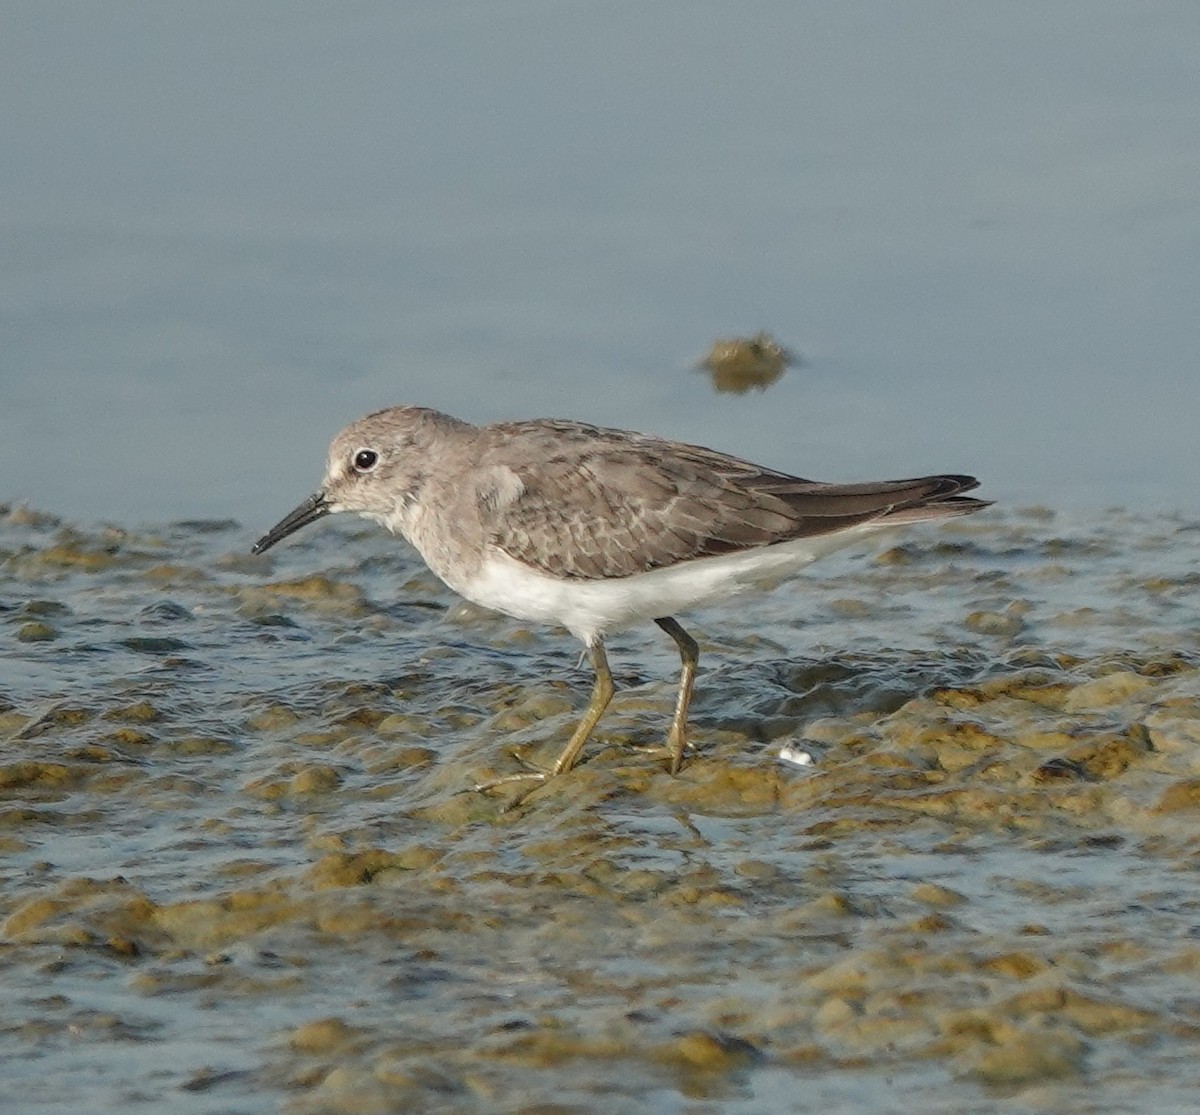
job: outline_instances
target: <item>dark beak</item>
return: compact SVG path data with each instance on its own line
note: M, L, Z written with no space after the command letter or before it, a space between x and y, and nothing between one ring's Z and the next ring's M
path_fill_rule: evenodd
M317 492L287 515L256 542L250 552L254 554L261 554L290 534L332 512L332 507L328 501L324 492Z

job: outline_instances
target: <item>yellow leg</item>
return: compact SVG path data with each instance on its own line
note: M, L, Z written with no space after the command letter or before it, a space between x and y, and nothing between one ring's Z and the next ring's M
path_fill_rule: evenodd
M670 760L669 770L672 775L677 774L682 763L683 753L687 743L687 717L694 683L699 651L698 644L677 621L670 617L663 617L654 620L675 642L680 652L682 665L676 705L666 742Z
M615 692L615 688L603 644L598 640L587 649L596 676L592 696L571 738L547 776L552 777L570 770L575 763L581 750L605 711Z
M588 654L595 672L595 683L591 697L577 726L570 739L549 772L536 771L524 772L505 776L475 785L476 791L484 791L498 786L521 781L531 781L542 783L571 769L575 764L582 749L611 700L615 689L603 644L599 640L588 647Z

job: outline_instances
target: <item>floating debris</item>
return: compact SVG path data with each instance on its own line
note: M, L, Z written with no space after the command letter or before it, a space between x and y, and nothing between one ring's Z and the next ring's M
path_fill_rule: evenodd
M765 331L750 337L718 338L698 367L709 372L717 392L743 394L751 390L764 390L778 379L789 366L798 366L801 362L798 356L783 346Z

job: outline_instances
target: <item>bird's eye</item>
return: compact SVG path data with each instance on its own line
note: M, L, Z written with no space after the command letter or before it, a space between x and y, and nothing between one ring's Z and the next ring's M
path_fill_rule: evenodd
M356 451L353 458L353 466L356 472L363 473L369 472L375 468L379 459L379 455L375 450L364 448Z

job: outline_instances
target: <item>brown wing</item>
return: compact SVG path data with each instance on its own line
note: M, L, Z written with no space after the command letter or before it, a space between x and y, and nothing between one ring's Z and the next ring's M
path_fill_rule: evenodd
M862 484L835 485L800 479L700 447L569 422L539 421L489 427L485 461L512 470L520 480L520 493L502 507L488 506L481 511L490 542L519 561L553 575L581 579L617 578L683 562L837 531L856 524L895 515L910 520L968 513L986 504L957 496L978 483L967 476L940 476Z

